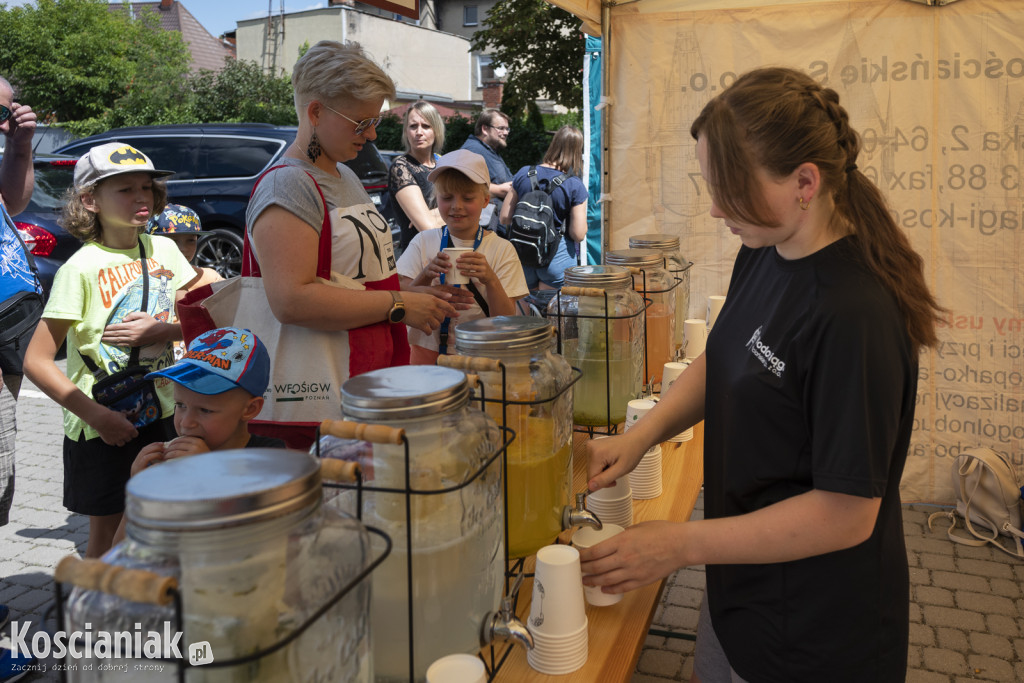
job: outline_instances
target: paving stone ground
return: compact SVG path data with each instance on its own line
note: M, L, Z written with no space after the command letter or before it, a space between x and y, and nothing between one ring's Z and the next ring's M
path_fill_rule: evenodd
M976 548L950 543L942 532L929 532L926 518L938 507L911 505L904 508L904 524L911 577L909 683L959 683L972 680L1024 682L1024 563L990 547ZM53 602L51 578L54 566L64 555L83 552L87 535L87 520L62 508L62 418L60 408L26 381L18 406L17 485L10 525L0 528L0 602L12 609L12 619L40 624ZM659 683L688 680L693 668L694 641L661 635L666 632L693 634L705 584L703 566L678 571L668 578L652 627L653 634L648 636L631 683ZM28 683L58 681L57 675L51 671L23 678ZM700 499L694 516L700 517L704 510Z

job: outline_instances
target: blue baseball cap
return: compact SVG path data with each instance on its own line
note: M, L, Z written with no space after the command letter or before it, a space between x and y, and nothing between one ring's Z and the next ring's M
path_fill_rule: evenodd
M194 392L206 395L220 394L235 388L242 388L257 398L263 395L269 383L270 359L265 345L249 330L231 327L225 327L208 331L195 338L181 360L167 368L147 374L146 378L164 377Z

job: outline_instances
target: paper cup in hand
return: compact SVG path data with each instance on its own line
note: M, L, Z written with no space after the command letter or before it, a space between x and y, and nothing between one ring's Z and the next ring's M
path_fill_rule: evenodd
M531 609L528 621L529 631L555 636L574 633L587 624L578 549L564 545L550 545L541 548L537 551Z
M442 657L431 664L426 673L427 683L485 683L487 679L484 663L477 657L469 654L453 654Z
M623 527L613 524L604 524L601 530L585 527L580 529L573 534L571 542L573 546L583 549L592 547L623 531ZM587 603L594 606L607 606L620 602L623 594L605 594L599 586L588 586L584 585L584 593Z
M707 331L707 326L705 320L701 319L689 319L684 321L683 344L683 352L684 358L691 359L697 358L704 350Z
M470 279L460 273L456 261L462 254L473 252L473 248L449 247L442 250L449 258L451 267L445 278L445 284L449 284L453 285L457 284L464 285L469 283Z
M706 321L707 329L710 330L713 326L725 302L726 298L725 296L717 295L713 295L708 297L706 317Z
M633 399L628 402L626 413L625 429L627 430L655 406L655 401L648 399Z

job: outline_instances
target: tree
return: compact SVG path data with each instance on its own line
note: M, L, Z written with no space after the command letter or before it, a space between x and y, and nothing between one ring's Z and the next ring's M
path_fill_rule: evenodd
M155 13L143 12L140 17L132 18L127 11L111 12L105 0L37 0L36 4L10 8L0 5L0 44L7 46L0 54L0 70L20 91L20 97L45 118L60 121L98 121L148 109L155 114L175 107L180 93L176 86L185 78L190 60L189 52L178 33L159 30Z
M190 102L189 120L200 122L247 122L270 123L280 125L297 125L292 86L289 77L267 75L259 65L252 61L229 59L221 72L202 71L189 80Z
M579 108L582 104L582 68L585 50L585 42L579 30L579 20L569 13L542 0L500 0L488 13L484 23L486 27L475 34L471 44L473 50L491 53L494 63L506 69L506 82L503 101L507 111L522 112L530 100L545 96L568 108Z

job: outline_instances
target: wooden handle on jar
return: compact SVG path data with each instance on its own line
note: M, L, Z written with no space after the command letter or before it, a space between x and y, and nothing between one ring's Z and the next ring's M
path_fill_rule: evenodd
M321 470L321 476L323 480L340 483L356 483L360 469L359 463L335 458L323 458L320 460Z
M467 372L496 372L500 370L500 362L491 358L481 357L450 355L443 355L438 357L437 361L437 365L451 368Z
M147 570L126 568L107 564L98 559L80 559L74 556L66 556L58 564L55 571L55 579L62 583L68 583L87 590L98 590L130 601L164 606L170 604L173 599L172 591L177 589L178 584L176 578L163 576Z
M393 444L399 445L403 442L404 434L404 429L389 427L385 425L372 425L341 420L323 420L320 425L320 433L341 438L362 440L374 443Z
M562 293L568 296L572 296L601 297L605 297L605 290L601 288L589 287L564 286L561 290Z

